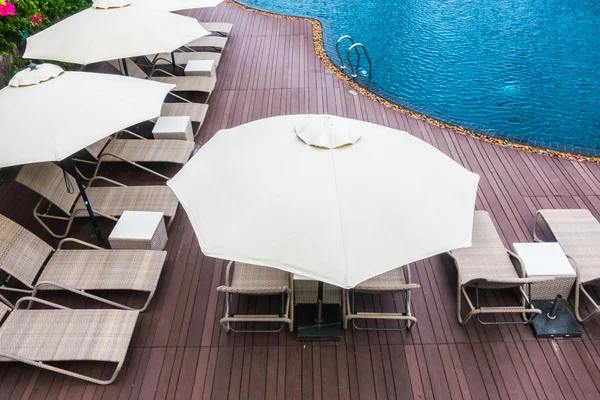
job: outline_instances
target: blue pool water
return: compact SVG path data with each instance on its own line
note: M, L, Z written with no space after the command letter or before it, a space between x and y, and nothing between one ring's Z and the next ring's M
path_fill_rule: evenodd
M243 4L254 8L282 14L315 18L321 21L326 50L335 64L340 65L334 47L338 37L348 34L366 46L374 65L372 79L359 78L359 82L374 92L396 103L438 119L497 137L531 145L595 155L600 154L600 9L599 0L290 0L241 0Z

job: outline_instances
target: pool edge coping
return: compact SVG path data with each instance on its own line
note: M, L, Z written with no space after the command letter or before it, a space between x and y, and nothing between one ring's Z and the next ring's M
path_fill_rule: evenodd
M454 125L414 111L390 101L374 93L349 77L334 64L325 49L322 26L319 19L281 14L265 11L239 3L235 0L225 0L225 2L248 11L272 17L285 19L306 21L311 22L314 48L316 54L323 65L336 77L362 95L386 107L402 113L417 120L428 123L441 129L445 129L489 143L503 147L515 149L520 151L574 161L600 163L600 156L591 156L578 153L559 151L532 146L497 138L465 128L459 125Z

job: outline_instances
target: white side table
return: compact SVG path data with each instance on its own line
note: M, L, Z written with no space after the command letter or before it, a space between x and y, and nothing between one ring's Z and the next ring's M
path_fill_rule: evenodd
M555 277L554 280L532 284L531 291L531 295L534 300L553 300L558 294L562 295L563 299L567 300L570 292L576 279L576 273L568 259L559 244L554 242L546 242L544 243L514 243L513 247L516 253L520 256L524 263L525 272L527 277Z
M158 250L163 250L168 239L165 226L162 212L124 211L110 235L109 240L112 249L135 249Z
M203 76L210 77L215 76L215 64L214 60L189 60L186 66L183 73L187 76Z
M190 116L162 116L158 118L152 131L154 139L172 139L193 141L193 134Z

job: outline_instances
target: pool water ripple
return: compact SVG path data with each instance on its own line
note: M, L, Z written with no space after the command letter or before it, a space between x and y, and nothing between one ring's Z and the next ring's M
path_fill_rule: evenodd
M374 66L372 79L359 78L358 82L375 93L409 109L457 125L496 137L537 146L596 155L600 154L600 3L594 0L368 0L241 0L244 5L270 12L318 19L322 22L325 48L335 64L339 65L334 44L339 36L348 34L367 47Z

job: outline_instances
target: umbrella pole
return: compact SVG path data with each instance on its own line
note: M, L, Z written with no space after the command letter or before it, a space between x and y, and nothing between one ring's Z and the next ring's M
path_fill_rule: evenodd
M128 60L124 59L119 60L121 61L123 69L123 71L122 71L125 76L129 76L128 71L127 65L127 61Z
M171 58L172 64L173 74L176 74L176 68L175 57L174 52L171 52Z
M318 287L317 306L317 310L316 323L320 325L323 321L323 316L322 312L323 304L323 283L322 281L318 281Z
M71 157L69 157L61 161L61 165L64 170L72 174L77 184L80 194L85 205L91 220L96 237L101 248L105 248L105 244L98 224L95 216L88 199L85 189L78 172L75 167L75 165Z

